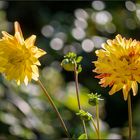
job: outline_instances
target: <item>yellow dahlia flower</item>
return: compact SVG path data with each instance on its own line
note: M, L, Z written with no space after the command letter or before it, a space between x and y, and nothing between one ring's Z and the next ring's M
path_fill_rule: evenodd
M23 82L27 85L30 80L31 82L31 79L38 80L39 74L37 65L40 65L38 58L45 54L46 54L46 52L38 48L34 45L36 37L35 35L30 36L30 37L25 40L24 40L20 26L18 22L16 22L14 23L15 31L15 35L13 36L4 31L2 31L3 36L1 40L0 41L0 52L2 52L2 54L7 61L6 65L3 67L5 68L3 72L8 80L16 80L16 81L18 85ZM1 53L0 55L1 56ZM1 61L1 58L0 59Z
M132 89L134 97L136 95L138 90L138 86L137 82L140 83L140 42L135 40L132 40L131 37L128 41L126 38L122 38L122 36L121 35L117 35L115 39L106 41L108 42L102 45L102 49L96 51L96 54L98 58L97 61L92 62L94 63L96 68L93 71L99 74L100 75L94 77L101 79L100 80L99 84L100 83L102 87L107 87L107 86L111 87L112 85L112 89L109 92L110 96L111 95L118 91L122 89L124 98L126 101L130 90Z

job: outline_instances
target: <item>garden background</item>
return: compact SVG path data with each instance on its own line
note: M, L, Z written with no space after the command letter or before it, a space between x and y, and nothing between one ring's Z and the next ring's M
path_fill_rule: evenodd
M118 33L125 37L140 40L140 3L138 0L134 2L132 1L93 1L87 0L89 1L6 1L0 1L0 31L6 31L14 35L14 30L13 25L14 21L18 21L20 24L24 34L25 39L26 38L33 34L37 35L36 45L46 51L47 55L43 56L40 60L42 64L40 68L40 79L44 82L47 89L51 96L54 100L71 134L75 135L77 138L82 132L82 126L78 116L75 114L78 110L75 92L74 78L73 73L64 71L60 64L65 54L70 51L74 52L79 55L83 56L82 65L83 71L79 74L80 96L83 108L88 111L94 116L95 108L88 105L88 93L97 93L101 94L104 101L100 102L100 119L102 137L115 139L126 138L128 121L127 112L127 102L124 101L122 93L120 92L111 96L107 93L111 88L101 88L99 84L98 85L99 80L94 78L96 74L91 71L95 68L91 61L96 61L95 50L96 50L101 48L101 44L109 38L113 39ZM40 88L34 81L27 86L23 85L17 86L15 82L6 81L2 75L0 77L0 139L4 140L9 139L13 140L32 139L43 140L61 138L66 137L62 129L55 113L49 104L47 99ZM140 95L139 92L137 96L132 98L133 118L134 134L136 139L140 139L140 114L139 112L140 108ZM90 123L87 123L87 127L91 135L95 135L90 127Z

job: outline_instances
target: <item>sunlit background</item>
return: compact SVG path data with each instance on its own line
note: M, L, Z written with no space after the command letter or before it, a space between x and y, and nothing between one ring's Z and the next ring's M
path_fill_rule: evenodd
M83 108L88 111L95 117L95 108L88 105L88 98L87 94L92 92L101 94L104 101L100 101L100 121L102 138L111 139L127 139L128 132L127 129L128 124L127 119L127 104L124 100L121 92L112 96L108 95L109 88L101 88L98 80L94 78L95 74L91 70L95 68L91 61L96 60L95 51L96 50L101 48L101 44L109 38L111 39L115 37L118 33L128 38L134 38L140 40L140 5L139 1L134 2L130 1L111 1L47 1L45 2L41 1L20 1L22 2L14 1L0 1L0 31L4 30L10 33L14 34L13 25L13 21L19 21L23 30L25 38L33 34L37 35L37 40L36 45L41 48L47 51L47 55L40 59L42 65L40 68L40 79L42 80L61 113L71 134L76 138L83 132L81 122L76 114L75 114L78 110L75 92L74 78L73 73L64 71L60 65L64 55L68 52L71 51L83 56L84 58L82 62L83 71L79 74L79 82L81 103ZM66 137L54 111L49 104L47 99L40 88L34 81L27 86L24 85L18 86L13 82L6 81L3 76L0 76L0 140L18 140L16 139L25 140L27 139L32 140L43 140L61 138ZM134 127L133 134L135 139L140 139L140 96L139 94L135 97L133 97L132 105L133 109L133 123ZM92 125L87 122L87 128L90 136L95 138L96 135L92 129Z

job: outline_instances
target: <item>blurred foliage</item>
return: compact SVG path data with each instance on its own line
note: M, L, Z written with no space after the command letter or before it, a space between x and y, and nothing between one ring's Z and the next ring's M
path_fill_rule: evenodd
M98 80L94 78L94 73L91 72L94 67L92 61L96 60L95 50L100 48L102 43L109 38L114 38L115 35L119 33L124 36L139 39L140 35L140 4L138 0L134 2L132 1L104 1L6 1L0 1L0 31L4 30L13 33L13 21L19 21L27 37L32 34L37 34L37 46L45 50L48 54L41 59L40 78L55 102L70 131L74 138L78 138L82 133L82 129L81 122L76 114L75 114L78 110L76 98L73 72L67 72L63 70L60 64L65 54L70 51L74 52L79 55L83 56L82 65L83 71L79 74L80 90L80 95L82 107L93 115L94 118L95 114L95 108L89 105L88 104L88 95L90 92L101 94L104 99L99 105L100 109L100 125L102 138L115 139L126 138L128 128L126 128L127 124L127 103L123 101L123 98L121 92L115 95L111 96L108 95L108 88L104 89L99 86ZM0 76L0 139L3 140L31 139L42 140L64 138L65 136L56 116L42 91L34 81L27 86L23 85L18 87L14 82L5 81L4 76ZM139 111L140 105L139 103L140 97L139 93L133 100L134 132L135 139L140 139L140 134ZM96 138L96 134L94 133L92 124L86 123L90 138L91 136Z

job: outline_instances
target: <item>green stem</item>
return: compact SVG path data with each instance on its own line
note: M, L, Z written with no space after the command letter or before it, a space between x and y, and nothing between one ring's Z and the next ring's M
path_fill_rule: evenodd
M100 139L100 132L99 119L99 107L97 102L96 107L96 113L97 123L98 135L98 139Z
M37 82L44 92L47 97L49 101L49 102L53 108L57 115L60 121L61 125L62 126L64 130L66 135L67 135L68 138L70 138L70 135L63 120L57 108L52 99L48 93L44 86L40 80L37 81Z
M84 131L86 135L86 139L88 139L87 129L86 128L85 122L86 121L82 120L83 126Z
M79 93L78 80L78 76L77 65L75 61L74 73L75 79L75 81L76 93L78 105L79 110L81 110L81 106L80 102ZM86 135L86 139L88 139L87 129L86 128L85 122L86 121L82 120L84 132Z
M128 115L129 129L129 140L132 140L132 114L131 101L131 96L129 92L128 97Z
M93 117L91 120L96 132L96 133L99 140L99 132L94 122Z

